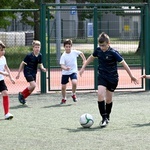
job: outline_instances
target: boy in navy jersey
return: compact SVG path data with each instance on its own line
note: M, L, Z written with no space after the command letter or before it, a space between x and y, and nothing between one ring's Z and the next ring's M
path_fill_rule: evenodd
M24 75L27 81L28 83L29 81L29 86L25 88L22 92L19 92L18 98L20 103L24 105L25 103L26 105L26 101L25 99L32 93L36 86L36 80L37 68L39 64L39 68L44 72L46 72L46 70L43 65L42 62L42 54L40 52L41 45L40 41L34 40L32 44L33 48L33 52L30 53L26 55L26 56L22 62L21 63L19 68L18 75L17 74L16 79L19 79L21 71L23 70Z
M119 52L114 49L110 47L110 40L108 35L103 32L99 35L98 41L99 45L100 46L95 49L92 55L88 57L88 58L85 64L83 64L83 65L79 73L80 73L81 76L84 71L85 67L97 57L98 59L98 106L100 114L102 117L102 121L100 122L100 126L103 127L104 127L108 124L112 107L113 102L112 101L112 97L115 90L118 84L118 79L117 62L121 63L127 72L131 79L131 83L132 81L136 84L138 84L138 80L133 76L129 67L125 61L119 53Z
M15 82L11 74L9 67L8 67L6 59L4 55L5 55L5 46L3 42L1 40L0 43L0 90L3 100L3 104L5 119L7 119L8 120L13 118L13 116L10 112L9 114L9 98L7 90L8 92L8 90L4 80L4 76L5 76L9 77L12 83L15 84Z

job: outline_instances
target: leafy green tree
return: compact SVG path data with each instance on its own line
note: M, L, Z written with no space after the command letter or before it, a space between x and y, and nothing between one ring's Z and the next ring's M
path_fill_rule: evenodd
M0 9L32 9L40 9L40 3L55 3L55 0L1 0L0 5ZM34 26L34 39L39 39L40 37L39 32L40 34L39 22L40 24L40 11L30 12L32 11L24 11L26 12L21 12L21 22L29 25ZM0 21L0 28L5 28L5 29L11 24L10 20L15 19L16 19L18 14L16 12L4 11L0 11L0 19L3 21ZM67 0L60 0L61 3L65 2Z
M0 9L38 9L40 8L40 4L41 2L46 3L55 3L55 0L6 0L1 0L0 5ZM22 23L34 26L35 35L34 39L39 39L39 29L40 15L39 17L40 12L39 11L33 12L29 12L29 11L27 12L22 12L21 15L22 16L21 21ZM148 0L76 0L76 3L138 3L145 2ZM2 21L0 22L0 26L1 28L5 28L12 23L9 21L12 19L15 19L17 16L15 12L3 11L1 11L0 14L0 18ZM84 11L78 11L78 17L79 21L78 28L82 30L79 30L78 33L78 37L83 37L84 31L83 20L92 18L92 14ZM64 3L68 1L66 0L60 0L60 3ZM77 9L84 9L84 7L80 6L78 6Z
M0 20L0 26L1 28L5 28L9 25L11 24L10 20L15 18L16 17L12 12L4 11L0 11L0 18L1 22ZM0 5L0 9L10 9L11 8L10 4L14 4L12 3L16 0L11 0L7 1L5 0L1 0Z
M22 12L21 15L21 21L22 23L30 25L30 26L34 26L34 39L35 39L39 40L40 38L40 11L33 11L35 12L29 11L25 11L27 12ZM15 6L12 8L27 9L39 9L40 7L40 3L44 2L41 0L17 0L17 2ZM48 0L45 2L54 2L54 0Z

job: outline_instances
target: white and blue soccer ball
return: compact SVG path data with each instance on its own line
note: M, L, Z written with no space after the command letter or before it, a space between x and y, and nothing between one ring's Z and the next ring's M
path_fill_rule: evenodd
M88 113L86 113L80 116L80 120L79 121L81 126L85 128L89 128L94 124L94 120L92 115Z

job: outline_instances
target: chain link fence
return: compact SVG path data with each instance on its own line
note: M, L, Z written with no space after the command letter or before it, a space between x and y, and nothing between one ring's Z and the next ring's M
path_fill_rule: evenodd
M56 54L58 54L57 44L57 40L61 41L60 50L60 54L64 51L63 46L63 40L70 37L73 41L73 48L79 50L83 51L87 58L92 52L94 48L94 13L92 7L88 7L84 9L80 7L77 11L77 5L72 6L61 6L60 10L53 8L47 9L47 13L46 20L46 40L47 44L46 51L46 66L48 70L47 74L48 84L47 90L60 90L60 77L61 75L59 61L60 56ZM143 70L142 66L143 60L143 54L141 53L139 54L135 52L138 50L141 36L142 21L141 14L141 9L136 7L132 8L125 6L121 12L120 8L113 9L106 6L104 7L98 7L97 12L97 34L102 32L106 32L110 36L111 40L111 46L121 52L123 56L127 62L135 71L135 76L140 76ZM10 68L15 79L20 63L28 52L32 51L31 44L34 38L35 31L34 30L34 26L29 25L21 22L21 12L16 12L18 15L18 19L8 20L12 23L5 29L0 27L0 38L6 45L6 56L8 65ZM91 74L90 66L89 65L88 71L85 77L79 80L78 85L80 90L94 89L94 74L93 69ZM26 86L28 85L22 73L21 78L17 80L15 85L11 84L8 78L6 78L7 86L8 84L9 93L15 94L22 90ZM61 38L59 39L57 37L57 21L56 14L59 10L61 20L60 24L61 28ZM134 88L136 87L133 85L128 86L127 82L131 82L126 80L126 79L119 83L118 89L123 89ZM40 73L38 70L37 81L37 87L34 92L40 92L40 84L41 80ZM116 0L112 0L108 1L100 0L99 3L126 3L126 1ZM143 88L142 81L136 88ZM82 63L80 58L78 61L80 69ZM120 75L124 75L126 74L121 72L122 68L120 68ZM139 2L133 0L130 3ZM52 17L48 18L49 13ZM88 84L89 80L93 83ZM82 16L86 16L84 20ZM91 63L91 68L93 65ZM138 68L140 70L135 70ZM124 76L121 78L125 78Z

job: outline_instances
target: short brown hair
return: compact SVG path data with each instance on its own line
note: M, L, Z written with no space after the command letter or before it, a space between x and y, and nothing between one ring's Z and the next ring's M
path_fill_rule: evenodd
M72 45L72 40L70 39L66 39L64 42L64 48L66 44Z
M0 40L0 47L1 45L4 49L6 47L4 43Z
M40 46L41 46L41 42L37 40L34 40L32 43L33 48L35 45Z
M108 35L104 32L103 32L99 35L98 40L99 43L105 43L103 42L109 43L110 41L110 39Z

